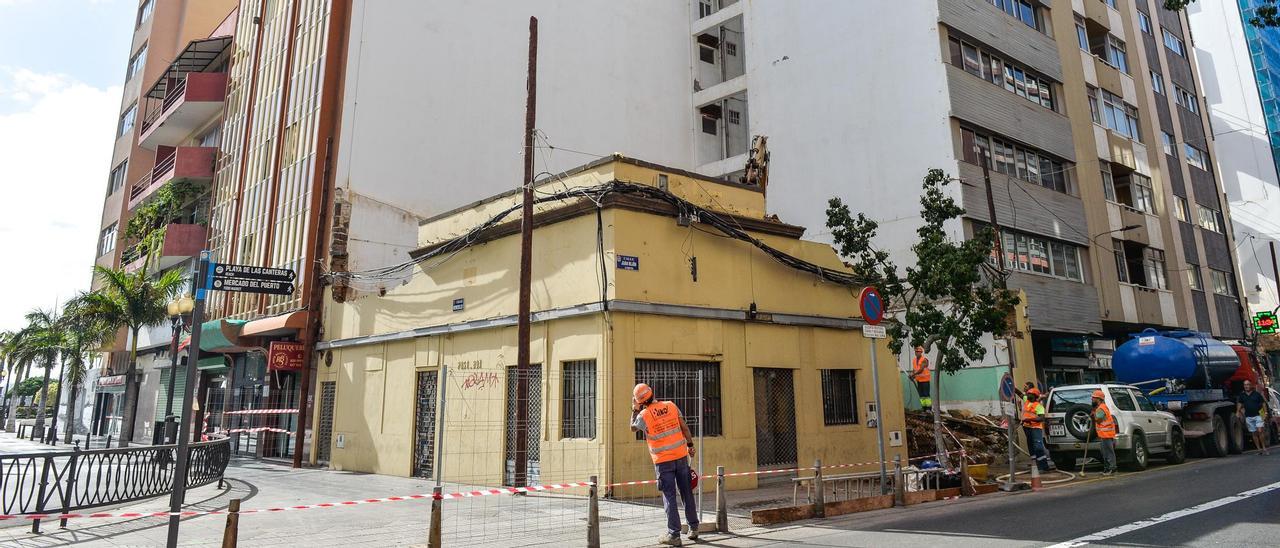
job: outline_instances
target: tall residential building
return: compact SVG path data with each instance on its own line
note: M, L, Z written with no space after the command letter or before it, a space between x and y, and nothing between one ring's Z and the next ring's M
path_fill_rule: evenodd
M1239 264L1244 281L1242 289L1252 313L1275 310L1280 303L1271 249L1280 247L1280 178L1277 174L1280 164L1280 30L1256 28L1250 22L1257 8L1268 3L1258 0L1239 0L1216 2L1198 2L1188 7L1188 16L1196 37L1195 46L1205 84L1205 95L1219 152L1218 161L1233 216L1232 226L1238 245Z
M211 180L213 156L220 129L222 97L225 92L226 46L234 29L234 0L142 0L137 7L134 35L126 66L124 90L102 216L102 230L95 265L132 270L145 268L154 273L176 268L186 271L207 240L207 183ZM105 357L103 368L90 377L92 384L83 411L93 434L119 436L125 415L125 392L131 388L139 391L133 441L158 441L167 406L166 392L170 373L172 332L168 324L142 330L138 337L138 374L128 379L130 339L124 333ZM156 220L152 238L145 246L127 230L135 211L159 200L174 201L173 189L184 184L183 203L163 208L165 218Z

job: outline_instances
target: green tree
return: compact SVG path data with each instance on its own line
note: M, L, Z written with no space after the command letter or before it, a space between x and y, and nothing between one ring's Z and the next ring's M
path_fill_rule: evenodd
M64 328L64 346L62 350L62 370L59 375L58 390L55 394L55 401L61 401L61 388L70 382L70 392L68 402L67 424L64 429L64 443L71 443L75 425L77 407L75 403L83 386L92 354L100 351L111 339L116 331L92 305L92 298L87 293L81 293L64 304L61 317ZM52 430L56 431L57 417L55 412Z
M64 346L65 332L57 310L34 309L25 315L27 325L17 335L17 348L20 359L24 359L29 363L36 363L44 367L42 383L44 396L48 396L51 372ZM33 430L33 438L42 438L45 431L47 405L40 405L37 409L36 421Z
M95 272L102 285L100 291L86 295L85 307L112 331L124 328L131 334L129 361L125 394L125 407L120 442L122 447L127 447L133 438L134 426L138 403L137 348L139 333L144 328L163 323L167 318L167 305L184 287L185 278L180 270L169 270L156 277L151 276L145 266L134 273L95 265Z
M1262 0L1264 4L1259 6L1255 9L1254 16L1250 18L1249 23L1254 26L1260 28L1265 28L1280 27L1280 10L1277 6L1277 0ZM1186 9L1192 3L1198 0L1165 0L1163 5L1166 10L1179 11ZM1218 0L1221 1L1230 1L1228 0Z
M13 341L16 334L11 331L2 331L0 335L0 364L3 368L6 384L5 391L6 403L5 401L6 417L4 428L7 431L13 431L14 414L16 409L16 399L11 395L16 384L22 380L19 376L21 369L14 353Z
M937 352L934 362L937 372L931 384L935 443L942 465L948 466L940 410L940 388L944 373L953 374L971 363L981 361L986 353L980 341L985 334L1002 334L1018 298L1003 287L1003 280L987 263L997 245L995 232L988 227L980 228L970 240L954 241L947 230L965 211L944 191L950 180L941 170L931 169L925 177L920 201L923 224L917 230L918 240L910 247L916 257L916 264L905 268L905 278L886 252L879 250L872 244L879 224L860 213L855 217L839 198L830 199L827 224L839 253L849 260L856 273L879 288L887 310L898 312L902 315L887 322L889 344L894 353L900 355L905 345L924 347L926 354Z

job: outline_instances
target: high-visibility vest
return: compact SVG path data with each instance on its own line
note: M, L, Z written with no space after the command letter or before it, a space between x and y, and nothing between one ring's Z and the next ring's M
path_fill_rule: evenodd
M928 359L922 355L914 358L913 361L913 377L916 382L931 382L931 372L928 366Z
M646 428L645 435L652 462L656 464L672 461L688 456L687 440L683 434L681 427L679 408L672 402L666 401L651 403L641 413Z
M1022 422L1026 426L1032 428L1038 428L1043 429L1043 421L1038 417L1044 413L1043 405L1039 402L1025 401Z
M1100 403L1094 412L1101 411L1105 415L1103 419L1099 420L1094 417L1097 434L1099 439L1115 439L1117 435L1116 423L1114 417L1108 407L1105 403Z

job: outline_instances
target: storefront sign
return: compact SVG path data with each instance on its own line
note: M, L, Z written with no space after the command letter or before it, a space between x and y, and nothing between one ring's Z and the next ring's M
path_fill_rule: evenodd
M302 343L296 342L272 341L269 346L268 353L268 366L269 370L298 371L302 369L305 361L305 353Z
M1274 334L1278 332L1277 318L1277 314L1270 312L1258 312L1253 319L1254 328L1258 334Z
M98 386L117 386L124 385L126 381L127 375L115 375L113 376L108 376L100 377L97 382Z

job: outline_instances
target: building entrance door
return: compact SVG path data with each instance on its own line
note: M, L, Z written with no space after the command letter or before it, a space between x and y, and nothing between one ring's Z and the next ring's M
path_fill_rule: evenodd
M542 373L540 364L533 364L528 371L520 372L517 367L508 367L506 384L505 459L504 485L513 486L539 485L541 406L541 385ZM519 428L524 428L527 433L526 456L526 478L516 478L517 437ZM526 401L520 402L517 397L517 386L521 377L527 379L528 397ZM519 404L527 407L527 423L522 425L517 424L517 411Z
M796 465L797 460L797 447L793 371L789 369L763 368L753 368L756 424L757 463L760 468Z
M415 437L413 459L413 477L433 478L435 457L437 394L437 371L419 371L417 375Z

